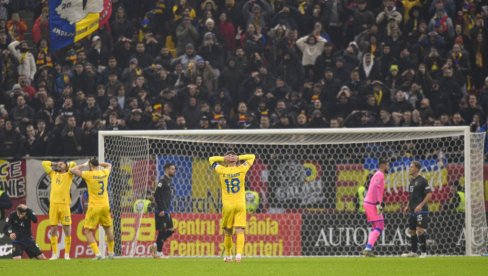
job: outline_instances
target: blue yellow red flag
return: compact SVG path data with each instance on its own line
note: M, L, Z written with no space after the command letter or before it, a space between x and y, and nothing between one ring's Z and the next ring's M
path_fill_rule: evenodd
M104 24L107 22L111 14L112 8L111 0L49 0L49 20L51 36L51 49L54 51L72 44L86 37L100 28Z

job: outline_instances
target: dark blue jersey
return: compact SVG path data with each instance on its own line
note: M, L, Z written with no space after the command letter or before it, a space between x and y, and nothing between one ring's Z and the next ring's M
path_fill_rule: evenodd
M27 215L20 219L16 211L12 212L8 218L5 225L3 230L4 234L8 236L12 233L16 234L16 241L21 242L27 242L33 240L31 229L31 222L37 223L37 218L32 210L28 208Z

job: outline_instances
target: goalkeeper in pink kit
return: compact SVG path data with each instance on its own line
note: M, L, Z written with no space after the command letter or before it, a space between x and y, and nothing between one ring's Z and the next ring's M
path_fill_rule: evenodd
M388 171L389 165L387 161L383 159L379 159L379 166L378 170L371 179L368 190L363 203L364 208L367 218L368 223L372 223L372 230L369 234L368 241L366 247L362 253L365 256L370 257L374 257L373 248L377 240L381 234L384 229L384 223L383 208L384 206L383 199L385 183L385 175Z

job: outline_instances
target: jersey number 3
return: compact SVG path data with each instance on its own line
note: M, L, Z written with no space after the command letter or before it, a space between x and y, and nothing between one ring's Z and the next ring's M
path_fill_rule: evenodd
M100 184L100 192L99 190L98 195L103 195L104 193L104 187L105 189L104 185L105 185L103 181L99 181L98 183Z
M240 180L237 178L234 178L230 179L225 179L225 181L227 193L238 193L240 190Z

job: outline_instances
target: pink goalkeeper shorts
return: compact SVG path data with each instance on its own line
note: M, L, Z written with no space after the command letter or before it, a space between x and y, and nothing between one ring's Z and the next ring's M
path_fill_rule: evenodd
M375 204L371 204L364 202L363 204L367 218L367 221L370 222L380 221L384 220L384 218L383 214L378 214L377 211L376 206Z

